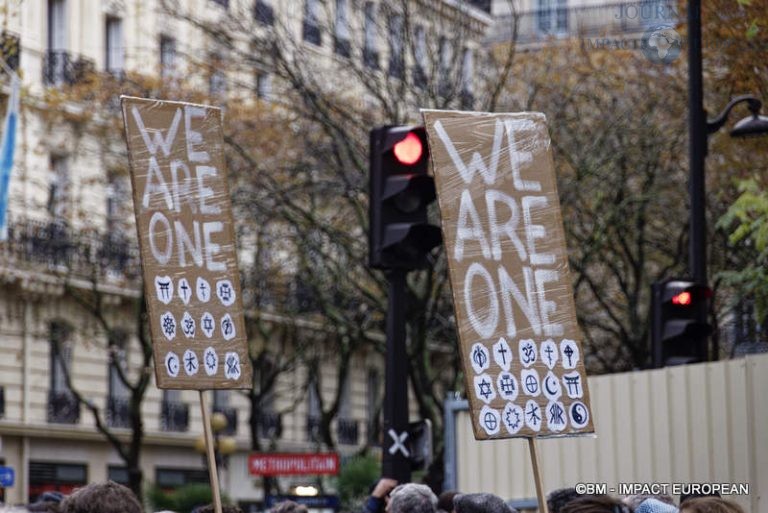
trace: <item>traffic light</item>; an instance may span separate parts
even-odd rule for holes
[[[712,331],[712,327],[707,321],[708,308],[712,292],[708,287],[686,279],[669,279],[652,284],[652,346],[654,367],[706,361],[708,357],[708,337]]]
[[[442,241],[440,228],[428,223],[427,208],[436,198],[434,180],[428,173],[429,151],[424,127],[404,126],[384,126],[373,129],[370,133],[369,262],[372,268],[410,270],[425,267],[426,255]]]

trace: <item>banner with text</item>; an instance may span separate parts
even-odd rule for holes
[[[424,110],[424,115],[433,165],[456,314],[468,398],[472,414],[474,432],[477,439],[565,435],[594,432],[582,352],[569,272],[563,226],[545,117],[539,113],[497,114]]]
[[[159,388],[184,389],[246,388],[251,387],[251,369],[248,355],[232,216],[224,155],[220,108],[176,102],[121,97],[131,170],[134,204],[151,335],[153,343],[156,379]]]

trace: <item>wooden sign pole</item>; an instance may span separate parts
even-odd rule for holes
[[[538,509],[539,513],[548,513],[548,509],[539,465],[539,461],[537,452],[536,437],[527,437],[533,472],[538,502]]]
[[[220,494],[218,474],[214,449],[214,444],[213,433],[210,421],[210,417],[205,398],[205,394],[203,390],[199,390],[200,404],[202,412],[206,450],[209,473],[209,478],[211,483],[212,495],[215,513],[222,513],[222,507]]]

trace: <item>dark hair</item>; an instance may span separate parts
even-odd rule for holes
[[[552,491],[547,497],[547,506],[550,513],[559,513],[565,505],[582,495],[578,493],[575,488],[571,487],[569,488],[562,488]]]
[[[607,495],[584,495],[569,502],[561,509],[561,513],[629,513],[630,509],[620,501]]]
[[[215,513],[215,508],[213,504],[209,504],[195,509],[193,513]],[[243,513],[239,507],[232,505],[222,505],[222,513]]]
[[[707,496],[687,499],[680,507],[680,513],[744,513],[743,507],[734,502],[723,499],[719,497]]]
[[[452,490],[441,492],[438,498],[437,509],[450,513],[454,510],[454,498],[459,492]]]
[[[276,504],[270,509],[270,513],[308,513],[308,510],[306,506],[289,500],[285,500]]]
[[[93,483],[78,489],[62,501],[60,509],[62,513],[143,513],[143,508],[135,495],[129,488],[112,481]]]

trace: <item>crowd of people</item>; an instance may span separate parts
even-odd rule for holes
[[[489,493],[462,493],[454,491],[443,492],[439,497],[426,485],[413,483],[400,484],[393,479],[382,478],[372,488],[370,495],[363,504],[361,513],[519,513],[501,498]],[[580,494],[573,488],[563,488],[550,493],[547,498],[548,513],[746,513],[737,503],[715,496],[681,496],[677,505],[670,495],[635,495],[620,499],[606,495],[590,495]],[[56,492],[43,494],[37,501],[27,507],[27,511],[50,513],[145,513],[143,506],[130,489],[111,481],[86,485],[66,497]],[[306,506],[290,501],[284,501],[275,505],[268,513],[308,513]],[[200,505],[190,513],[215,513],[214,505]],[[244,513],[236,506],[224,505],[222,513]],[[164,511],[156,513],[189,513]]]

